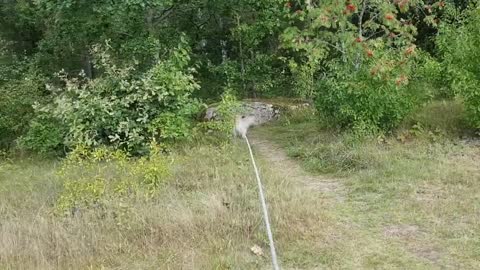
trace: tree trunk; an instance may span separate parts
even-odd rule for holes
[[[89,53],[87,49],[87,51],[84,55],[84,71],[87,78],[92,79],[93,79],[93,65],[91,59],[90,53]]]

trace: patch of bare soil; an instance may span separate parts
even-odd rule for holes
[[[388,226],[384,228],[384,236],[387,238],[396,238],[404,242],[407,250],[416,256],[423,259],[429,261],[434,264],[439,264],[442,255],[438,248],[430,244],[422,243],[424,244],[419,244],[419,242],[424,242],[423,239],[425,234],[418,227],[414,225],[403,224],[401,225],[394,225]]]
[[[411,225],[391,225],[393,226],[389,226],[384,229],[384,235],[387,237],[396,237],[404,239],[415,238],[419,233],[419,229],[417,226]]]

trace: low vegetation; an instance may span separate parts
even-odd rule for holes
[[[350,245],[356,247],[356,252],[338,260],[339,264],[328,265],[327,268],[339,268],[360,269],[383,268],[435,269],[439,267],[470,269],[478,268],[480,235],[477,209],[480,205],[478,199],[480,172],[477,165],[480,155],[477,141],[458,139],[459,125],[465,117],[457,103],[439,102],[410,116],[410,120],[419,123],[408,130],[399,130],[392,135],[362,139],[350,135],[342,134],[318,124],[311,111],[296,112],[277,124],[257,130],[256,136],[270,138],[285,150],[289,156],[301,162],[304,168],[318,176],[318,182],[327,180],[342,183],[346,191],[345,198],[335,206],[334,211],[355,236]]]
[[[204,140],[172,148],[169,155],[161,154],[161,146],[144,158],[130,158],[118,151],[78,149],[61,161],[15,160],[3,159],[0,167],[2,231],[0,246],[0,264],[1,268],[44,269],[59,268],[82,269],[88,268],[233,269],[265,269],[269,267],[268,256],[257,256],[249,249],[258,244],[267,255],[268,243],[264,230],[253,173],[244,143],[240,140],[213,145]],[[285,117],[277,123],[253,129],[252,141],[269,139],[277,151],[285,151],[312,173],[307,182],[290,174],[293,167],[285,168],[270,160],[279,157],[254,145],[267,193],[279,256],[284,269],[342,268],[353,269],[388,268],[431,269],[443,267],[474,269],[479,267],[480,224],[477,211],[480,173],[477,165],[480,154],[478,148],[468,142],[428,131],[400,131],[396,134],[367,140],[340,134],[318,123],[311,110],[302,110]],[[440,115],[427,122],[436,128],[445,125]],[[316,188],[327,182],[336,184],[328,190]],[[418,118],[427,127],[423,111],[411,117]],[[438,110],[437,105],[428,110]]]
[[[70,160],[67,165],[69,169],[64,173],[65,165],[57,162],[17,161],[3,161],[0,174],[1,190],[2,238],[0,242],[0,267],[5,268],[39,269],[68,268],[72,269],[99,268],[221,269],[240,268],[256,269],[268,265],[268,257],[258,257],[249,251],[251,246],[260,245],[266,251],[268,241],[264,232],[257,192],[245,145],[239,142],[215,147],[203,144],[177,149],[170,157],[174,163],[168,162],[169,175],[162,174],[162,184],[155,188],[155,197],[149,192],[139,192],[142,188],[128,190],[113,187],[126,187],[124,180],[139,184],[150,178],[147,170],[140,170],[141,176],[133,179],[129,171],[114,169],[116,161],[95,161],[94,154],[90,163],[77,161],[73,171]],[[310,245],[316,240],[329,237],[329,232],[335,231],[337,221],[328,219],[328,212],[316,212],[325,202],[315,193],[303,194],[302,188],[282,177],[263,164],[262,168],[272,212],[276,235],[285,265],[311,265],[316,259],[311,255]],[[162,167],[165,163],[149,159],[150,169]],[[71,180],[84,179],[88,175],[89,182],[74,181],[82,187],[72,189]],[[124,166],[138,166],[137,162],[130,161]],[[309,236],[314,231],[319,232],[318,238]],[[322,244],[314,250],[321,250],[326,247]],[[324,260],[332,260],[329,254]]]

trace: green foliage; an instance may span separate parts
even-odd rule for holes
[[[136,74],[134,65],[117,66],[109,54],[108,48],[104,49],[98,46],[93,49],[96,56],[96,65],[104,70],[103,75],[92,80],[84,77],[76,78],[70,78],[65,74],[59,74],[65,85],[64,89],[56,91],[54,106],[48,105],[42,109],[63,122],[68,128],[67,145],[85,144],[89,146],[110,145],[132,152],[139,153],[145,152],[150,141],[155,138],[162,141],[187,138],[190,134],[192,116],[198,111],[199,102],[191,97],[192,92],[199,88],[192,75],[194,69],[187,67],[190,59],[188,50],[182,43],[164,60],[158,60],[156,64],[145,73]]]
[[[32,4],[35,15],[43,18],[38,24],[44,24],[48,26],[43,29],[43,37],[38,43],[39,50],[36,56],[38,61],[49,74],[63,69],[68,73],[78,73],[81,69],[85,70],[87,77],[95,77],[96,70],[91,66],[92,56],[88,50],[95,44],[102,43],[106,40],[110,40],[112,54],[117,54],[118,58],[130,63],[134,58],[144,65],[137,68],[148,68],[155,60],[151,53],[159,54],[158,47],[160,41],[155,34],[154,27],[158,23],[154,18],[160,17],[162,12],[171,5],[170,1],[147,0],[143,1],[123,1],[119,2],[101,1],[97,2],[44,0],[46,1],[36,1]],[[180,35],[171,36],[171,40],[162,40],[163,45],[170,42],[178,43]]]
[[[285,87],[289,85],[285,72],[288,68],[280,60],[278,52],[271,50],[267,44],[271,44],[277,42],[274,38],[281,30],[285,23],[283,16],[284,12],[283,7],[284,2],[279,0],[271,1],[263,1],[241,0],[238,6],[244,11],[234,14],[234,25],[232,29],[231,41],[238,59],[234,62],[236,70],[236,75],[233,81],[236,84],[234,88],[239,90],[239,94],[244,97],[271,96],[286,94]]]
[[[28,129],[29,121],[34,115],[33,104],[38,101],[44,99],[44,87],[45,79],[42,75],[38,73],[34,66],[29,67],[24,63],[15,63],[15,59],[9,71],[1,70],[0,79],[0,147],[9,146],[18,136],[22,134]]]
[[[287,80],[289,78],[286,73],[286,68],[276,56],[258,53],[253,56],[240,62],[241,61],[228,60],[217,66],[210,66],[209,72],[214,76],[223,80],[223,87],[229,88],[240,97],[268,97],[286,95],[290,95],[289,90],[284,89],[290,84]]]
[[[440,51],[443,55],[443,65],[446,66],[447,75],[456,94],[462,98],[465,104],[465,108],[471,123],[474,128],[480,128],[480,90],[478,86],[480,83],[480,51],[478,47],[480,43],[480,6],[477,4],[466,11],[455,23],[442,25],[437,42]]]
[[[369,80],[364,76],[363,78],[348,78],[350,83],[335,83],[336,78],[329,78],[325,83],[320,94],[321,98],[317,98],[316,104],[319,111],[328,117],[331,122],[343,128],[350,128],[361,134],[376,132],[382,130],[389,130],[396,126],[410,112],[414,106],[414,95],[404,88],[400,88],[377,81],[372,81],[370,84],[364,83]]]
[[[19,142],[20,147],[37,153],[46,154],[52,154],[59,153],[63,150],[64,146],[64,141],[67,129],[56,119],[40,115],[34,119],[30,122],[28,130],[24,136],[20,137]]]
[[[191,121],[190,116],[196,113],[196,106],[193,108],[184,108],[188,110],[187,113],[183,112],[176,113],[172,112],[166,112],[161,114],[156,118],[152,122],[149,127],[153,134],[158,135],[161,139],[168,140],[187,138],[191,137]],[[182,115],[182,113],[185,113],[185,117],[178,117],[178,114]]]
[[[105,193],[106,180],[101,178],[94,179],[90,179],[81,181],[75,180],[66,180],[64,183],[64,190],[57,203],[56,207],[59,212],[66,214],[68,210],[73,216],[80,209],[93,206],[96,204],[97,206],[101,203],[100,199],[101,200]]]
[[[212,132],[216,133],[219,137],[219,139],[224,140],[230,138],[232,135],[232,131],[235,124],[235,115],[240,112],[240,104],[234,94],[232,94],[232,90],[227,89],[222,95],[222,99],[216,106],[217,113],[218,117],[213,121],[204,122],[199,124],[200,130],[204,132]]]
[[[411,6],[422,3],[422,1],[410,1],[406,3],[393,3],[386,1],[350,1],[343,6],[336,1],[323,1],[321,6],[308,5],[287,16],[296,23],[285,29],[281,37],[283,46],[297,55],[288,62],[293,74],[297,93],[302,96],[310,98],[315,97],[318,110],[332,122],[339,126],[354,130],[360,134],[369,133],[380,130],[390,130],[398,124],[416,104],[418,97],[425,94],[414,95],[409,85],[416,66],[416,47],[413,43],[417,32],[415,26],[404,22],[404,18]]]
[[[153,141],[150,145],[150,150],[149,155],[136,160],[135,164],[133,168],[133,173],[141,177],[141,184],[146,187],[146,188],[151,195],[160,188],[165,182],[166,178],[169,174],[169,165],[163,153],[163,149],[160,145]]]
[[[413,83],[413,87],[420,89],[425,92],[425,94],[436,100],[447,99],[451,99],[455,96],[454,92],[450,86],[450,82],[448,76],[444,76],[447,72],[446,66],[436,59],[430,56],[425,53],[423,53],[419,59],[420,60],[417,66],[416,71],[413,75],[416,77]]]
[[[317,67],[310,62],[304,64],[298,65],[295,61],[291,60],[289,64],[289,67],[292,73],[292,77],[294,78],[293,87],[296,96],[303,98],[310,99],[315,97],[317,93],[315,82],[315,72],[317,71]]]
[[[391,129],[425,96],[436,98],[451,98],[456,93],[464,99],[474,126],[478,126],[478,94],[475,87],[478,80],[476,38],[478,21],[473,7],[469,12],[461,13],[468,1],[445,1],[423,0],[395,1],[332,0],[318,1],[253,0],[227,1],[218,0],[172,1],[148,0],[112,1],[19,1],[7,0],[0,7],[0,146],[8,146],[23,134],[25,148],[41,152],[60,147],[59,140],[49,141],[42,130],[42,125],[54,127],[37,119],[45,117],[68,128],[63,144],[71,148],[78,144],[109,145],[140,154],[148,152],[148,143],[153,139],[166,143],[190,138],[192,133],[191,117],[201,105],[194,97],[200,97],[206,102],[218,101],[226,88],[238,97],[298,97],[316,101],[331,120],[347,128],[366,131]],[[227,130],[227,122],[206,123],[214,130]],[[438,24],[442,25],[438,42],[439,54],[432,45]],[[449,39],[458,26],[461,41]],[[421,57],[405,61],[406,55],[418,52]],[[32,106],[36,100],[45,106],[34,112]],[[44,91],[46,82],[56,87],[52,92]],[[422,48],[436,57],[425,57]],[[438,62],[438,55],[446,59]]]
[[[318,84],[320,89],[316,101],[316,106],[319,112],[337,126],[352,129],[359,134],[366,134],[390,130],[398,125],[409,112],[416,107],[426,93],[413,87],[409,81],[412,76],[412,69],[415,63],[414,57],[406,56],[400,52],[409,50],[411,48],[393,49],[384,48],[379,45],[374,56],[359,56],[362,62],[362,66],[349,65],[339,61],[333,64],[329,69],[333,72]]]
[[[36,44],[42,35],[42,29],[41,16],[37,11],[37,7],[38,1],[30,1],[22,0],[18,1],[14,0],[4,0],[0,6],[0,40],[3,39],[8,41],[7,47],[16,55],[31,55],[36,49]]]
[[[251,96],[255,97],[260,96],[267,97],[278,96],[284,94],[286,94],[284,88],[289,85],[287,81],[288,77],[286,73],[286,67],[281,65],[275,55],[269,55],[257,53],[254,56],[245,61],[245,66],[244,79],[240,80],[242,84],[245,83],[246,91],[242,96]]]
[[[158,191],[162,189],[170,173],[169,166],[166,157],[162,153],[162,147],[153,141],[150,145],[149,155],[138,159],[130,158],[126,152],[119,150],[113,150],[103,147],[97,148],[93,150],[80,144],[67,156],[57,173],[63,183],[63,188],[55,204],[55,212],[60,215],[74,215],[83,211],[108,207],[110,201],[131,198],[149,199]]]

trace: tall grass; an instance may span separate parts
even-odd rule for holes
[[[313,111],[296,112],[286,117],[282,122],[256,131],[258,136],[269,138],[285,149],[289,155],[302,163],[305,169],[317,174],[329,174],[340,178],[347,191],[346,202],[337,204],[335,212],[342,221],[349,225],[355,236],[348,237],[348,241],[353,241],[352,246],[365,249],[346,254],[360,257],[341,259],[340,268],[355,269],[391,268],[410,269],[475,269],[480,267],[480,222],[478,210],[480,206],[478,195],[480,191],[480,150],[475,144],[461,140],[459,136],[469,133],[463,125],[463,111],[457,103],[447,102],[434,102],[410,117],[410,127],[407,122],[402,129],[390,135],[360,139],[327,128],[312,117]],[[419,130],[414,123],[423,127]]]
[[[299,116],[293,121],[283,121],[271,126],[254,128],[251,139],[273,140],[315,173],[327,172],[335,175],[335,179],[342,188],[341,201],[324,190],[315,189],[288,172],[293,169],[282,165],[282,161],[272,162],[271,154],[254,148],[265,187],[279,258],[284,269],[480,269],[480,199],[480,171],[478,167],[480,149],[455,139],[433,141],[415,137],[408,141],[401,141],[395,136],[360,142],[317,125],[310,116]],[[176,149],[171,154],[170,174],[153,197],[135,196],[110,198],[100,207],[82,211],[73,216],[56,216],[54,210],[66,179],[57,174],[60,162],[42,161],[1,160],[0,168],[0,269],[269,269],[268,242],[264,229],[254,177],[244,143],[239,140],[231,143],[196,143]],[[111,171],[113,166],[102,166],[111,181],[127,176],[121,171]],[[267,255],[258,256],[249,251],[253,245],[259,245]],[[321,182],[324,177],[311,175],[308,181]]]
[[[152,199],[136,198],[113,199],[106,202],[102,209],[93,209],[74,216],[64,217],[54,215],[55,203],[62,190],[62,181],[56,173],[56,162],[3,162],[0,172],[1,193],[0,201],[2,221],[0,227],[0,268],[5,269],[126,269],[257,269],[269,264],[268,258],[255,256],[249,249],[255,244],[268,249],[255,183],[245,147],[241,142],[217,147],[210,145],[199,145],[178,150],[173,155],[172,174],[163,188]],[[303,194],[301,187],[274,173],[274,168],[261,164],[272,215],[272,221],[285,264],[305,264],[302,258],[310,253],[310,243],[301,240],[317,231],[319,239],[331,237],[329,233],[337,229],[335,222],[329,219],[327,211],[316,212],[325,202],[315,194]],[[114,175],[120,172],[110,172]]]

